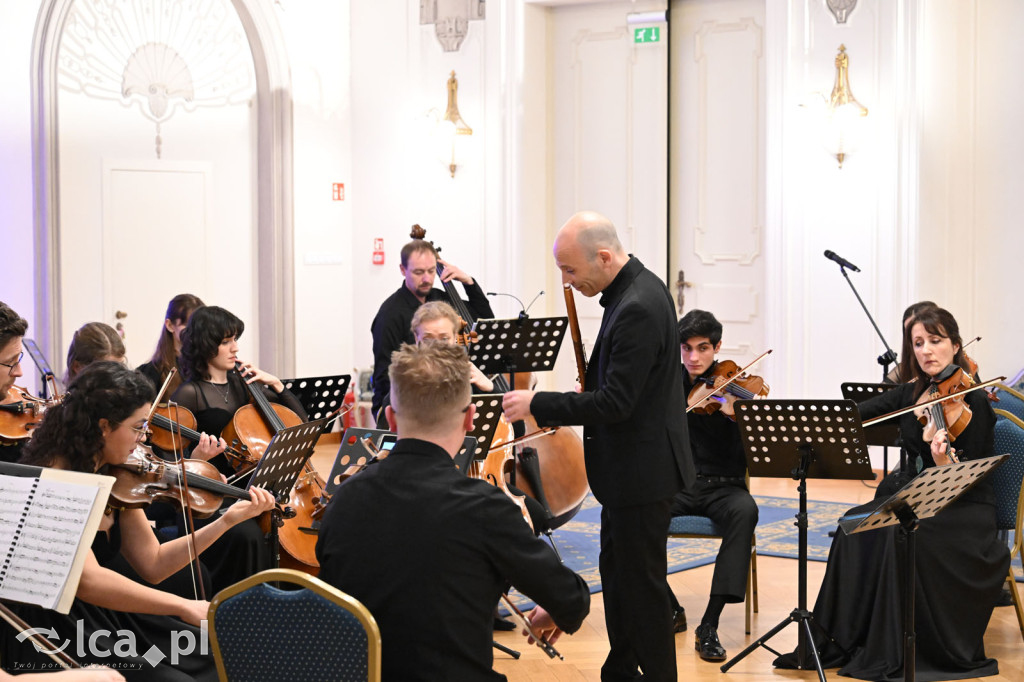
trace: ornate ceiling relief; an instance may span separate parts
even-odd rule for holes
[[[470,20],[481,20],[485,18],[485,0],[420,0],[420,25],[434,24],[436,37],[442,46],[444,52],[451,52],[458,51],[467,34]]]
[[[76,0],[69,14],[60,45],[58,82],[60,89],[96,99],[116,101],[125,107],[136,106],[141,114],[156,124],[156,158],[161,156],[161,124],[169,119],[180,109],[190,113],[200,107],[222,107],[248,102],[256,94],[252,58],[243,28],[229,0]]]

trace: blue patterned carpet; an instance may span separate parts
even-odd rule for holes
[[[598,564],[601,505],[590,495],[585,501],[583,507],[574,519],[553,533],[554,541],[565,563],[585,579],[593,592],[599,592],[601,588]],[[759,521],[756,532],[758,555],[797,558],[798,552],[795,519],[799,500],[764,496],[754,496],[759,508]],[[831,543],[827,533],[837,527],[837,520],[853,504],[844,503],[808,501],[808,559],[825,562]],[[718,550],[720,540],[680,539],[668,539],[668,572],[672,573],[714,563]],[[523,596],[513,592],[514,600],[521,609],[532,603]]]

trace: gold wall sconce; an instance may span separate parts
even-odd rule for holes
[[[850,89],[849,78],[849,59],[844,45],[840,45],[835,61],[836,72],[835,81],[828,103],[824,111],[824,121],[822,127],[822,142],[828,151],[837,158],[840,170],[847,153],[857,151],[864,136],[868,110],[855,99]]]
[[[452,178],[454,178],[459,159],[464,159],[466,154],[464,147],[466,139],[473,134],[473,130],[462,118],[458,108],[457,96],[458,90],[458,81],[453,70],[447,82],[447,106],[444,114],[438,122],[436,133],[438,137],[438,149],[443,161],[447,163]]]

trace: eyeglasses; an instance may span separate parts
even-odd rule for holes
[[[152,435],[152,431],[148,428],[149,426],[148,422],[144,422],[141,427],[130,427],[132,431],[136,433],[136,441],[141,442],[145,440]]]
[[[4,366],[9,368],[9,374],[13,376],[13,369],[18,366],[19,366],[24,355],[24,351],[21,351],[14,362],[9,364],[7,363],[0,363],[0,366]]]

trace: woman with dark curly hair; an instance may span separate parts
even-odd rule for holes
[[[260,370],[248,363],[241,363],[241,372],[234,370],[238,357],[238,339],[244,330],[244,323],[229,311],[216,306],[207,306],[194,311],[182,334],[181,366],[186,380],[171,398],[196,416],[198,431],[210,434],[220,434],[231,421],[236,410],[250,402],[246,383],[258,382],[269,400],[287,406],[305,420],[306,416],[299,402],[275,376]],[[203,557],[210,570],[215,588],[221,589],[257,572],[271,567],[272,557],[263,533],[254,520],[233,528],[226,539]],[[223,454],[217,454],[208,460],[227,476],[235,475],[233,469]]]
[[[190,632],[193,638],[201,636],[198,627],[208,612],[208,601],[188,599],[140,584],[103,566],[120,552],[144,580],[155,584],[187,565],[190,557],[186,538],[159,544],[141,509],[112,510],[103,520],[85,564],[74,605],[67,616],[36,607],[20,607],[22,617],[36,627],[54,628],[60,641],[77,641],[86,662],[109,664],[116,660],[128,679],[163,680],[216,679],[213,661],[208,655],[193,654],[153,665],[145,657],[154,645],[165,657],[170,655],[175,633]],[[50,408],[30,443],[25,448],[21,463],[91,473],[99,472],[105,465],[125,462],[146,432],[146,418],[155,392],[146,377],[116,362],[97,362],[84,369],[73,381],[60,405]],[[240,502],[195,534],[196,551],[202,552],[229,529],[272,508],[275,502],[269,492],[254,487],[251,501]],[[48,663],[28,642],[20,643],[14,637],[4,637],[0,659],[7,670],[25,671]],[[135,646],[125,645],[128,632]]]

